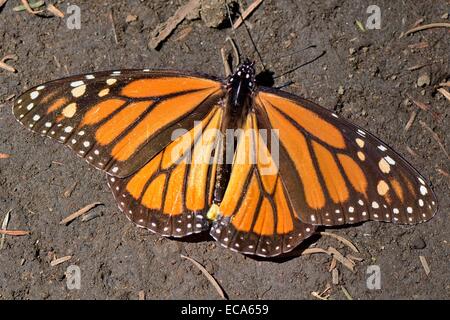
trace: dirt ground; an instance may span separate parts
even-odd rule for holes
[[[8,229],[31,230],[31,236],[7,237],[0,255],[0,299],[138,299],[138,293],[143,290],[147,299],[215,299],[219,297],[214,288],[192,263],[180,258],[180,254],[192,257],[205,266],[232,299],[315,299],[310,292],[321,292],[330,284],[329,299],[346,299],[342,286],[355,299],[450,299],[449,238],[449,159],[443,149],[449,150],[450,114],[449,101],[436,91],[438,84],[450,80],[450,34],[448,29],[433,29],[398,38],[421,18],[423,24],[448,21],[449,1],[286,1],[266,0],[248,19],[249,28],[267,68],[278,75],[314,59],[325,51],[323,56],[291,73],[276,79],[276,85],[294,81],[286,90],[308,98],[336,112],[373,133],[404,155],[430,181],[439,200],[440,210],[431,221],[417,226],[403,226],[373,222],[351,227],[321,230],[338,234],[352,241],[360,250],[362,259],[353,273],[338,262],[339,285],[331,285],[330,257],[322,254],[300,257],[301,250],[309,246],[327,248],[331,246],[345,253],[351,253],[344,245],[332,238],[316,236],[306,242],[290,258],[270,260],[255,259],[220,248],[208,235],[181,240],[167,239],[135,227],[120,213],[106,184],[105,176],[58,143],[31,133],[16,122],[11,112],[12,94],[17,96],[28,88],[53,79],[80,73],[123,68],[173,68],[222,75],[223,69],[219,51],[227,34],[236,39],[242,54],[256,61],[260,72],[262,67],[244,27],[239,28],[234,35],[228,27],[217,29],[206,26],[202,20],[184,20],[158,51],[147,48],[150,34],[157,24],[171,17],[179,6],[188,1],[69,1],[81,7],[81,30],[70,30],[66,24],[67,18],[44,18],[12,10],[21,1],[9,0],[0,11],[0,56],[15,54],[19,59],[6,62],[17,69],[17,74],[0,69],[0,153],[9,154],[10,158],[0,159],[0,224],[7,211],[12,210]],[[97,201],[104,203],[91,211],[101,215],[87,222],[75,221],[67,226],[58,224],[62,218],[86,205]],[[373,3],[381,8],[381,29],[362,31],[355,22],[365,23],[369,15],[366,10]],[[66,286],[65,268],[74,264],[81,269],[81,289],[69,290]],[[366,285],[368,265],[379,265],[381,273],[381,290],[369,290]],[[49,264],[54,258],[72,255],[71,261],[53,267]],[[429,76],[430,83],[418,88],[417,81],[423,75]],[[431,270],[427,276],[418,256],[424,256]],[[414,111],[418,114],[408,131],[403,130]],[[117,44],[109,15],[111,7],[113,12]],[[57,1],[56,5],[64,12],[68,1]],[[69,198],[63,195],[75,182],[76,186]],[[137,15],[137,21],[126,22],[127,15]],[[412,100],[428,105],[420,109]],[[311,45],[317,47],[299,51]]]

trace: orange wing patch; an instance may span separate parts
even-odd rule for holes
[[[395,193],[401,202],[402,204],[404,201],[404,195],[403,190],[398,180],[393,178],[390,181],[390,183],[392,187],[393,188]]]
[[[141,196],[145,186],[150,179],[157,171],[160,165],[161,159],[161,154],[156,155],[151,161],[137,172],[128,182],[126,186],[126,189],[135,200],[138,200]]]
[[[97,129],[95,136],[97,142],[101,145],[106,145],[111,143],[129,127],[152,105],[153,101],[142,101],[129,104],[127,107],[122,109],[107,122]]]
[[[165,100],[156,105],[145,117],[142,121],[141,121],[124,137],[113,147],[111,153],[114,158],[119,161],[125,161],[131,157],[136,152],[140,146],[159,130],[169,124],[177,120],[187,113],[191,112],[202,102],[209,96],[216,91],[216,88],[204,90],[190,93]]]
[[[164,172],[155,178],[150,184],[147,188],[144,194],[142,199],[142,203],[145,207],[159,211],[161,210],[162,206],[163,198],[163,194],[162,190],[164,190],[167,176]]]
[[[131,98],[143,98],[158,97],[181,92],[192,91],[207,89],[212,89],[215,91],[219,89],[220,85],[218,82],[210,80],[191,77],[177,77],[175,80],[172,76],[171,78],[153,78],[136,80],[131,82],[123,88],[121,93],[125,96]]]
[[[163,214],[178,215],[183,213],[183,194],[182,190],[184,183],[186,168],[186,162],[180,162],[172,172],[168,183],[164,205]]]
[[[47,110],[47,114],[49,114],[58,110],[63,106],[67,104],[68,100],[67,98],[63,97],[56,99],[48,108]]]
[[[202,127],[204,131],[195,145],[192,151],[190,169],[187,182],[186,199],[186,205],[189,210],[195,211],[204,210],[207,202],[211,203],[211,199],[207,201],[208,184],[208,171],[211,165],[211,157],[213,150],[216,146],[219,135],[219,130],[223,115],[223,110],[220,109],[212,119],[207,127]],[[212,172],[215,172],[215,167],[213,165]],[[209,191],[212,195],[212,191],[209,187]]]
[[[85,114],[83,119],[80,124],[80,128],[86,125],[93,125],[98,123],[105,119],[126,103],[126,101],[118,98],[111,99],[105,100],[91,107],[89,111]]]
[[[305,137],[293,124],[283,117],[281,113],[274,108],[270,108],[266,110],[273,128],[280,128],[279,133],[279,139],[286,149],[296,168],[296,170],[304,186],[305,194],[306,201],[310,208],[321,209],[325,204],[325,197],[318,178]]]
[[[270,203],[267,198],[264,198],[260,208],[259,213],[252,231],[257,234],[265,236],[269,236],[273,235],[275,231],[274,228],[274,212],[272,207]]]
[[[277,217],[277,230],[276,230],[278,234],[287,234],[293,231],[293,223],[292,216],[289,214],[291,210],[289,208],[287,199],[284,191],[282,185],[281,180],[277,183],[274,200],[276,205]]]
[[[338,158],[350,182],[355,190],[363,194],[367,199],[367,191],[368,183],[365,175],[363,171],[359,165],[350,157],[346,155],[342,154],[338,154]]]
[[[220,207],[220,214],[225,217],[232,217],[232,224],[238,231],[251,232],[260,235],[268,236],[275,233],[284,234],[293,231],[293,223],[286,197],[277,170],[265,173],[263,169],[277,167],[272,158],[264,141],[258,131],[255,114],[250,114],[247,118],[238,143],[229,183]],[[241,202],[237,194],[241,194],[243,198]],[[272,198],[274,205],[273,207],[268,197]],[[277,222],[275,230],[275,217],[277,217]]]
[[[257,95],[268,112],[273,113],[272,109],[276,108],[293,119],[295,121],[308,132],[329,145],[333,147],[342,149],[346,147],[345,141],[343,135],[335,126],[319,117],[317,114],[288,99],[269,93],[262,92]]]
[[[322,146],[317,142],[313,141],[312,143],[315,154],[318,161],[319,167],[329,193],[334,203],[342,203],[346,201],[349,197],[349,192],[346,185],[345,181],[340,172],[339,168],[336,163],[331,153],[326,148]]]

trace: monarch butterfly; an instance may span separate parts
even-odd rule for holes
[[[13,113],[20,123],[41,135],[51,137],[66,145],[93,166],[107,173],[108,183],[120,208],[133,223],[164,236],[181,237],[209,230],[211,235],[223,246],[241,253],[269,257],[288,252],[314,233],[318,225],[331,226],[357,223],[370,220],[408,224],[415,224],[431,219],[437,210],[436,197],[421,175],[397,153],[376,137],[317,104],[283,91],[260,86],[256,84],[254,63],[246,61],[225,79],[189,72],[144,69],[93,73],[56,80],[30,89],[19,97],[13,105]],[[227,129],[241,129],[241,134],[228,141],[224,134]],[[230,162],[222,161],[231,144],[237,144]],[[237,161],[253,153],[253,161]],[[272,131],[264,140],[262,130]],[[277,149],[268,143],[279,140]],[[182,134],[174,137],[173,133],[182,129]]]

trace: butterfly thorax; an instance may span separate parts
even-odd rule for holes
[[[228,106],[230,109],[230,116],[237,119],[245,119],[246,114],[249,108],[255,86],[255,75],[254,62],[247,61],[240,65],[232,75],[228,77],[227,82],[227,86],[229,94],[228,97],[229,97]]]

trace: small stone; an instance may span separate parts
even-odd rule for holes
[[[369,47],[363,47],[362,50],[364,53],[367,53],[369,49]]]
[[[448,12],[444,13],[441,17],[443,19],[448,19],[449,17],[449,13]]]
[[[136,21],[138,18],[138,16],[130,14],[128,14],[125,21],[127,22],[125,23],[130,23]]]
[[[422,87],[426,86],[430,84],[430,78],[428,74],[425,73],[420,75],[417,81],[417,85],[420,87]]]
[[[216,28],[220,26],[227,18],[226,3],[224,0],[201,0],[201,6],[200,15],[203,22],[209,27]]]
[[[411,242],[410,247],[417,250],[424,249],[426,247],[426,243],[425,242],[421,237],[415,237]]]
[[[350,55],[353,55],[356,51],[356,49],[354,48],[350,48],[349,51]]]
[[[338,90],[338,94],[342,96],[343,95],[345,91],[343,86],[339,86]]]

